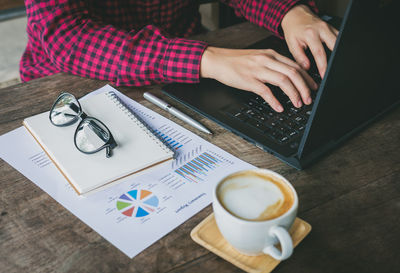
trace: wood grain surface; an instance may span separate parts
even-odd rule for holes
[[[22,0],[0,0],[0,11],[2,11],[14,8],[20,8],[24,7],[24,1]]]
[[[219,126],[213,122],[176,103],[171,103],[200,121],[216,133],[212,136],[199,133],[202,137],[238,157],[258,167],[271,169],[285,176],[296,188],[300,200],[298,216],[311,224],[313,230],[296,249],[292,257],[278,265],[274,272],[393,272],[400,268],[400,199],[400,108],[395,109],[304,171],[297,171]],[[203,272],[241,272],[241,270],[198,245],[190,237],[190,230],[212,212],[211,205],[206,208],[131,260],[65,209],[35,185],[6,163],[0,159],[0,272]],[[64,74],[58,74],[29,82],[9,87],[0,90],[0,135],[20,126],[24,118],[50,109],[52,103],[60,91],[70,91],[79,97],[107,83]],[[268,32],[247,23],[195,37],[215,45],[235,48],[244,47],[267,36]],[[160,86],[138,88],[116,87],[123,93],[190,130],[186,124],[143,100],[142,93],[150,90],[166,100],[172,101],[160,93]]]

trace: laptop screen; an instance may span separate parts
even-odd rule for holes
[[[399,1],[366,1],[356,0],[350,4],[343,21],[341,32],[337,42],[336,48],[331,57],[327,74],[321,85],[309,123],[299,148],[299,156],[303,157],[320,150],[325,150],[324,147],[332,145],[364,125],[369,121],[387,109],[399,103],[400,99],[400,93],[397,81],[398,67],[400,60],[399,50],[395,43],[398,21],[396,13],[400,10]]]

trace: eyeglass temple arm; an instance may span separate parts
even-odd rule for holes
[[[53,113],[55,113],[54,117],[55,116],[59,116],[57,115],[64,114],[62,115],[70,117],[74,117],[77,115],[71,114],[69,114],[64,112],[58,111],[55,109],[53,109]],[[78,114],[79,112],[79,107],[75,104],[73,103],[68,106],[72,109],[72,110]],[[82,114],[84,114],[83,111]]]
[[[72,110],[77,113],[81,112],[80,111],[80,107],[75,104],[76,103],[72,103],[69,105]]]
[[[95,134],[105,142],[107,142],[109,138],[106,136],[108,135],[106,131],[105,131],[94,122],[93,121],[89,121],[88,126],[92,129]]]
[[[107,145],[106,150],[106,157],[109,158],[112,156],[112,151],[109,145],[108,147]]]

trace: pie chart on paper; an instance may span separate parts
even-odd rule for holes
[[[148,215],[155,211],[158,207],[159,201],[158,197],[150,191],[146,190],[139,190],[135,189],[137,190],[132,190],[121,195],[118,199],[116,203],[117,209],[124,215],[130,217],[135,217],[140,218]]]

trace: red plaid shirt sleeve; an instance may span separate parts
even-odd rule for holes
[[[234,9],[237,16],[245,18],[251,22],[267,29],[274,33],[277,37],[283,38],[281,27],[281,23],[283,18],[286,14],[294,5],[299,4],[304,4],[308,6],[315,12],[318,12],[314,0],[220,0],[227,4]]]
[[[200,21],[197,4],[189,0],[151,0],[141,1],[107,0],[102,1],[90,0],[26,0],[28,44],[20,62],[21,79],[25,81],[60,72],[65,72],[85,77],[109,81],[117,85],[140,86],[152,84],[176,82],[194,83],[199,81],[201,57],[208,44],[183,38],[168,38],[158,26],[161,26],[176,36],[189,36],[199,29]],[[224,0],[230,5],[234,7],[237,14],[245,17],[252,22],[267,28],[279,35],[279,26],[284,14],[299,0]],[[313,1],[307,1],[312,7]],[[153,19],[159,22],[153,24]]]
[[[28,34],[29,40],[27,49],[21,61],[21,78],[25,81],[32,79],[38,74],[51,74],[59,72],[65,72],[85,77],[107,80],[118,85],[140,86],[155,83],[184,82],[190,83],[199,81],[201,55],[208,44],[203,42],[179,38],[170,39],[164,36],[158,27],[151,25],[145,26],[139,30],[126,31],[109,24],[104,24],[89,17],[88,10],[84,1],[35,1],[27,0],[26,5],[28,17]],[[36,66],[28,65],[35,60]]]

